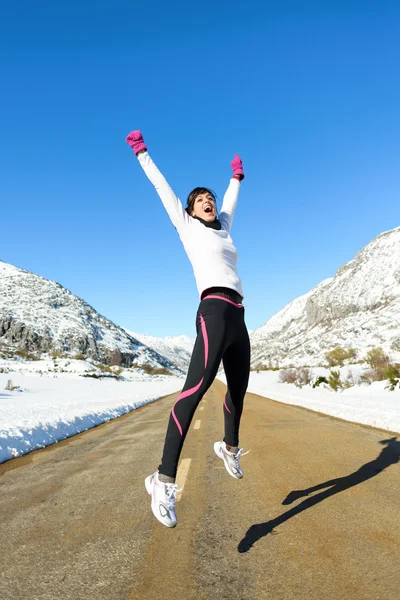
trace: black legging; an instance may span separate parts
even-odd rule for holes
[[[244,307],[226,298],[211,295],[206,297],[200,302],[196,319],[197,335],[185,384],[171,412],[165,442],[162,461],[158,471],[163,475],[175,477],[178,463],[183,444],[196,408],[215,378],[222,358],[228,389],[224,403],[225,441],[227,445],[238,446],[239,440],[238,435],[244,397],[248,384],[250,365],[250,342],[244,319]]]

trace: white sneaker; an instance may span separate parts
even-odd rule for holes
[[[249,451],[244,453],[241,447],[236,454],[231,452],[227,450],[226,445],[224,441],[219,441],[214,444],[214,450],[218,457],[223,459],[225,467],[228,473],[233,477],[240,480],[243,476],[243,472],[240,465],[240,457],[248,453]]]
[[[168,527],[175,527],[177,524],[177,520],[175,512],[175,505],[177,489],[177,484],[173,483],[166,483],[159,481],[158,475],[158,471],[157,471],[146,478],[145,481],[146,490],[151,497],[151,508],[154,515],[162,524]]]

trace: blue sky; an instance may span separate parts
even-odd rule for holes
[[[193,336],[198,296],[191,267],[178,237],[150,183],[146,179],[124,139],[131,129],[141,128],[152,156],[182,201],[198,185],[212,187],[221,199],[231,176],[230,163],[235,151],[241,155],[246,173],[232,232],[239,254],[239,273],[244,284],[247,327],[257,328],[289,302],[328,277],[379,233],[400,225],[400,81],[400,8],[397,2],[352,1],[318,2],[173,2],[92,1],[83,3],[20,0],[0,7],[1,110],[0,115],[1,212],[0,259],[61,283],[111,320],[134,331],[159,336],[185,334]]]

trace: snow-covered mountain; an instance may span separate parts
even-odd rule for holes
[[[147,346],[152,349],[172,363],[178,366],[183,372],[187,372],[194,344],[194,340],[185,335],[177,336],[169,336],[162,338],[155,337],[143,334],[134,333],[126,329],[127,333]]]
[[[312,366],[325,363],[324,354],[337,346],[355,348],[361,358],[372,347],[380,346],[393,357],[400,358],[400,227],[381,234],[366,246],[351,260],[339,269],[334,277],[323,281],[308,293],[294,300],[251,334],[252,356],[252,366],[267,366],[271,362],[273,366],[278,362],[280,367],[290,364],[306,364]]]
[[[125,330],[99,314],[83,300],[59,284],[4,262],[0,261],[0,348],[11,348],[28,351],[51,352],[56,350],[69,355],[79,354],[106,364],[120,364],[125,366],[138,365],[148,365],[155,368],[175,369],[175,365],[165,358],[130,335]]]

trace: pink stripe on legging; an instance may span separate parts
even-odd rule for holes
[[[243,305],[242,304],[238,304],[234,302],[227,298],[221,297],[223,296],[213,295],[209,295],[205,297],[204,296],[203,300],[210,299],[217,299],[225,301],[237,307],[243,307]]]
[[[194,387],[180,394],[172,409],[172,415],[177,425],[179,431],[182,437],[182,429],[180,424],[175,414],[174,410],[176,403],[184,398],[189,396],[198,391],[204,379],[204,377],[203,377],[197,386]]]
[[[229,413],[232,414],[228,407],[227,406],[226,402],[226,398],[224,398],[224,406]]]
[[[208,360],[208,338],[207,334],[206,325],[203,317],[200,313],[200,318],[202,331],[204,343],[205,359],[205,368],[206,368]]]
[[[197,392],[201,386],[204,380],[204,375],[200,382],[194,387],[181,393],[175,403],[172,409],[172,415],[175,422],[182,437],[183,434],[182,428],[176,416],[174,409],[177,403],[181,400]],[[208,338],[206,326],[203,316],[200,313],[201,326],[204,344],[205,362],[205,368],[206,370],[208,359]]]

